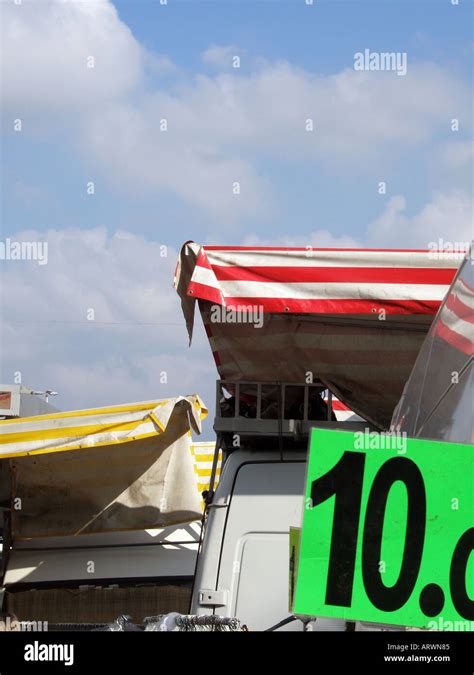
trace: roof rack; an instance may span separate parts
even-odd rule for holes
[[[328,404],[321,394],[328,389],[319,381],[301,384],[290,382],[262,382],[250,381],[216,380],[216,414],[214,424],[214,429],[217,435],[235,435],[258,438],[267,437],[283,437],[295,439],[305,439],[309,434],[310,429],[316,425],[334,428],[350,428],[354,430],[367,426],[367,422],[338,422],[332,410],[332,393],[328,391]]]

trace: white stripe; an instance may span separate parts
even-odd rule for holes
[[[214,462],[209,462],[197,461],[197,470],[208,470],[212,469],[213,463]],[[220,467],[220,462],[218,462],[218,467]]]
[[[211,269],[198,266],[196,266],[193,273],[191,280],[196,283],[202,284],[214,288],[218,288],[219,284],[214,273]]]
[[[360,420],[364,419],[352,411],[334,411],[337,420],[340,421],[346,421],[350,419],[351,418],[355,418],[351,421],[357,421],[359,418]]]
[[[24,433],[54,429],[61,429],[66,432],[70,429],[92,426],[115,426],[131,422],[138,422],[144,417],[148,415],[147,411],[138,411],[135,413],[124,413],[105,415],[96,415],[76,417],[72,417],[35,421],[22,421],[19,418],[18,422],[5,425],[4,427],[0,426],[0,439],[3,434],[18,433]]]
[[[292,282],[229,281],[217,281],[213,271],[207,268],[196,267],[192,281],[220,290],[225,297],[258,298],[319,299],[372,299],[429,300],[441,301],[450,287],[446,285],[371,283],[345,282],[340,283]]]
[[[221,281],[218,285],[226,298],[238,297],[243,298],[280,298],[298,300],[316,300],[320,299],[341,300],[347,299],[402,300],[428,300],[441,301],[450,287],[446,285],[417,285],[377,283],[281,283],[268,282],[264,283],[250,281]]]
[[[66,436],[60,438],[46,439],[40,437],[34,440],[19,442],[2,443],[0,447],[0,455],[14,452],[19,454],[29,452],[40,449],[44,451],[52,450],[56,448],[71,448],[79,445],[85,448],[89,447],[93,447],[100,443],[105,443],[124,442],[138,436],[157,433],[156,427],[154,423],[150,421],[141,424],[131,431],[125,431],[115,432],[107,431],[75,437]]]
[[[471,341],[474,341],[474,324],[471,323],[461,318],[456,314],[445,306],[442,311],[440,317],[443,324],[451,330],[456,333]]]
[[[457,269],[465,254],[440,254],[440,259],[433,259],[431,252],[389,251],[319,251],[315,250],[303,251],[210,251],[202,247],[211,265],[253,267],[263,266],[280,267],[292,266],[305,267],[370,267],[393,268],[403,267],[426,268],[450,268]]]
[[[465,305],[469,308],[474,311],[474,292],[464,285],[461,281],[455,285],[449,296],[454,296]]]

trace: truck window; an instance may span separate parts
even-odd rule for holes
[[[305,474],[305,461],[280,462],[244,463],[237,472],[225,530],[218,581],[218,589],[227,590],[230,595],[228,607],[231,616],[236,616],[251,630],[265,630],[289,615],[288,596],[281,590],[288,588],[289,568],[289,527],[300,525],[303,502]],[[328,630],[336,630],[336,624],[343,626],[345,622],[337,622],[321,619],[319,629],[326,625]],[[298,621],[285,626],[286,630],[302,631],[302,623]]]

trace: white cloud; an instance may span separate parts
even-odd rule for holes
[[[384,212],[373,222],[368,226],[367,235],[367,243],[371,246],[380,246],[408,248],[413,247],[428,248],[429,242],[436,241],[440,238],[446,241],[471,241],[473,237],[473,207],[472,198],[464,192],[459,190],[455,190],[447,193],[436,193],[431,202],[427,203],[419,212],[412,216],[407,216],[405,212],[407,206],[405,198],[399,195],[390,199]]]
[[[436,193],[431,201],[424,205],[418,212],[411,216],[406,215],[407,202],[404,196],[398,195],[391,198],[382,212],[367,228],[365,234],[357,240],[348,235],[335,236],[326,230],[315,230],[305,235],[291,235],[268,238],[248,234],[241,243],[248,246],[295,246],[299,247],[312,246],[320,248],[348,248],[369,247],[418,248],[427,249],[430,242],[441,240],[447,241],[468,242],[474,238],[473,219],[473,205],[472,198],[462,190],[454,190],[446,193]]]
[[[413,64],[404,78],[392,72],[355,72],[351,66],[336,75],[318,76],[285,62],[259,62],[248,75],[237,69],[211,77],[199,75],[192,78],[174,70],[168,57],[151,54],[141,46],[107,0],[80,2],[53,0],[49,2],[6,6],[4,15],[6,64],[4,98],[15,116],[28,117],[26,128],[34,126],[39,112],[43,125],[46,112],[51,111],[51,136],[57,133],[57,111],[63,111],[62,122],[73,127],[77,150],[123,192],[171,192],[229,230],[249,219],[263,222],[271,217],[276,199],[261,167],[263,161],[307,162],[360,173],[373,171],[376,163],[432,141],[433,135],[447,129],[453,116],[468,120],[469,93],[447,70],[430,64]],[[213,45],[202,56],[207,63],[224,63],[234,48]],[[167,74],[167,90],[146,79],[150,68]],[[241,183],[241,196],[233,195],[233,183]],[[94,56],[95,68],[86,68],[88,56]],[[313,120],[314,131],[305,131],[306,120]],[[161,131],[159,123],[166,118],[168,131]]]
[[[76,2],[72,0],[53,0],[46,2],[32,2],[25,0],[22,4],[2,3],[3,45],[2,89],[4,105],[15,111],[19,117],[29,118],[39,111],[60,111],[82,115],[85,110],[99,110],[103,104],[120,98],[141,83],[143,72],[143,50],[126,25],[121,21],[113,4],[105,0],[95,0],[91,2]],[[95,67],[87,67],[92,63],[91,56]]]
[[[471,174],[471,180],[472,178],[472,165],[474,154],[474,147],[472,141],[466,140],[459,141],[454,141],[444,144],[438,153],[438,159],[447,169],[452,170],[467,167]]]
[[[92,229],[74,229],[50,230],[45,233],[27,231],[15,236],[15,240],[34,241],[45,241],[48,245],[48,264],[43,266],[29,261],[7,261],[2,263],[5,285],[9,290],[2,302],[2,313],[5,321],[12,317],[24,316],[24,308],[28,305],[29,319],[41,321],[59,321],[82,322],[87,320],[87,310],[93,308],[97,322],[159,322],[176,316],[171,284],[177,253],[174,249],[162,249],[159,243],[148,241],[142,237],[121,231],[109,234],[104,226]]]
[[[413,65],[406,77],[401,78],[390,72],[357,72],[350,68],[334,75],[319,77],[285,62],[264,65],[252,75],[221,74],[214,78],[200,77],[163,102],[169,106],[173,118],[184,135],[199,133],[224,147],[236,143],[241,148],[262,152],[294,159],[333,160],[338,158],[357,163],[385,152],[388,146],[401,144],[408,147],[428,141],[434,129],[448,128],[453,110],[468,110],[468,94],[448,73],[432,65]],[[313,120],[314,132],[306,131],[305,124],[308,119]]]
[[[100,118],[90,119],[81,143],[106,172],[108,179],[118,187],[127,190],[133,185],[136,189],[150,191],[163,190],[177,195],[187,203],[200,208],[220,222],[224,228],[250,217],[265,217],[271,213],[271,190],[269,182],[258,174],[250,162],[233,153],[226,154],[209,138],[186,126],[187,111],[182,109],[176,114],[166,100],[146,102],[140,110],[127,106],[111,106],[104,110]],[[160,122],[164,118],[168,126],[166,131],[160,131]]]
[[[211,359],[198,358],[188,348],[180,355],[162,352],[159,357],[151,355],[144,357],[139,350],[126,359],[121,358],[117,349],[112,349],[112,355],[103,360],[92,358],[88,364],[62,361],[51,363],[44,369],[33,366],[28,372],[34,378],[39,378],[40,385],[47,388],[53,385],[60,395],[53,402],[56,406],[69,409],[108,405],[163,398],[174,396],[198,393],[209,408],[213,403],[213,376]],[[167,375],[167,383],[160,381],[164,371]]]
[[[146,49],[143,56],[145,68],[151,73],[158,75],[177,74],[179,73],[179,69],[167,55],[157,54]]]
[[[203,330],[198,327],[192,351],[188,349],[188,339],[178,297],[171,283],[178,253],[170,247],[165,258],[159,243],[124,231],[110,234],[103,226],[89,230],[69,229],[45,232],[25,231],[16,236],[15,240],[48,242],[48,265],[40,266],[34,261],[3,261],[0,268],[2,289],[8,289],[1,297],[2,317],[0,361],[2,382],[12,382],[15,372],[21,372],[23,383],[38,389],[51,388],[61,393],[54,404],[64,409],[157,398],[198,392],[212,404],[215,367]],[[87,319],[92,308],[95,314],[93,322]],[[167,382],[159,381],[163,372],[167,373]]]
[[[202,60],[208,64],[218,68],[229,68],[233,67],[233,57],[241,55],[241,50],[233,46],[222,46],[212,45],[202,53]]]
[[[453,108],[465,106],[463,90],[440,69],[427,66],[413,67],[405,78],[393,77],[393,73],[358,73],[348,70],[334,76],[318,78],[284,63],[269,65],[251,76],[225,74],[213,78],[200,76],[171,93],[157,91],[141,100],[141,106],[113,105],[105,109],[100,119],[90,120],[85,129],[82,144],[119,185],[168,190],[206,211],[226,228],[249,218],[270,218],[274,200],[270,184],[256,169],[261,159],[271,159],[339,165],[344,171],[371,172],[376,162],[386,161],[387,153],[398,154],[408,147],[418,146],[430,141],[435,130],[447,127]],[[241,182],[241,195],[237,198],[231,193],[234,181]],[[167,120],[168,130],[164,132],[159,129],[160,119]],[[313,120],[314,131],[305,131],[307,119]]]
[[[289,235],[270,238],[262,238],[256,235],[247,235],[243,240],[242,245],[247,246],[275,246],[302,247],[311,246],[317,248],[356,248],[362,245],[353,238],[345,235],[335,236],[326,230],[315,230],[306,235]]]

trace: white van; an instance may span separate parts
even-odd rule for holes
[[[199,556],[191,603],[191,614],[235,617],[250,630],[267,630],[282,622],[281,630],[302,631],[308,626],[300,620],[291,620],[289,608],[289,528],[300,527],[305,487],[307,432],[313,424],[355,431],[367,428],[367,422],[340,422],[308,419],[308,403],[319,385],[302,386],[301,400],[308,402],[300,420],[245,418],[229,413],[228,404],[224,406],[225,416],[220,416],[219,400],[216,405],[217,413],[215,424],[219,443],[223,444],[225,459],[219,485],[209,504],[202,548]],[[311,622],[311,630],[344,630],[348,627],[343,620],[321,619]],[[238,390],[239,383],[219,382],[221,389]],[[287,387],[282,383],[280,398],[284,402]],[[257,408],[265,415],[265,403],[257,401]],[[234,439],[241,440],[241,447],[233,448]],[[334,418],[329,406],[326,417]]]
[[[300,452],[284,452],[282,460],[278,452],[241,450],[231,453],[222,474],[221,481],[210,507],[202,551],[199,559],[190,613],[237,617],[250,630],[266,630],[289,616],[288,582],[289,572],[289,527],[300,525],[302,512],[306,462],[305,454]],[[345,630],[344,622],[321,619],[317,621],[316,630]],[[303,630],[303,625],[299,620],[283,626],[284,630]]]

